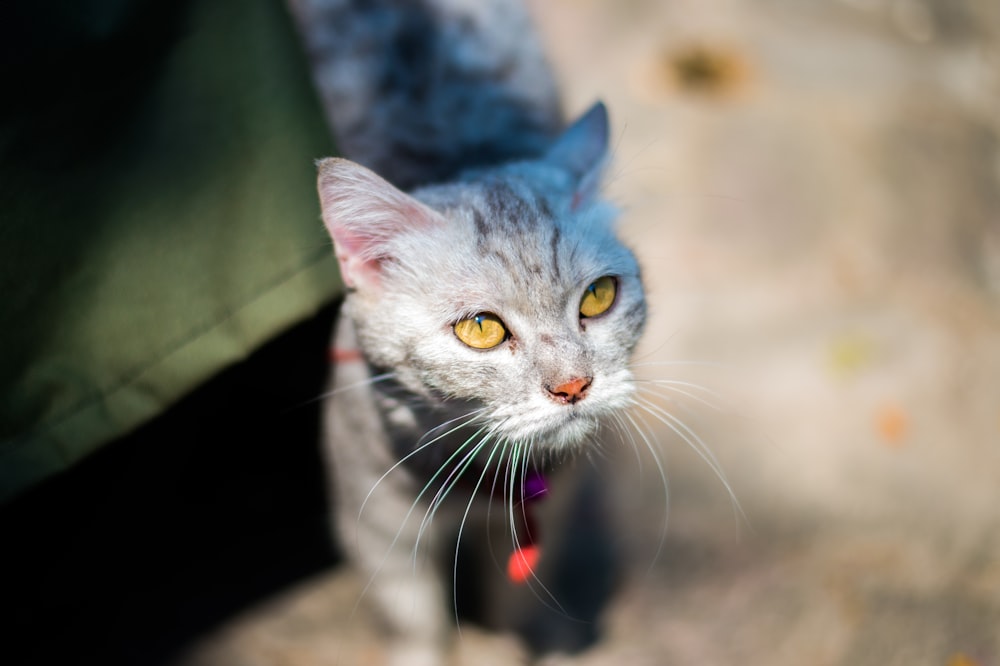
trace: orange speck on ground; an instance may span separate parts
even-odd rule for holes
[[[956,653],[950,657],[947,663],[947,666],[981,666],[980,662],[963,653]]]
[[[882,441],[890,447],[899,447],[903,445],[908,429],[908,416],[901,406],[894,403],[887,403],[882,405],[877,409],[875,419],[876,430]]]

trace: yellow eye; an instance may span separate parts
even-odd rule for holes
[[[487,313],[481,313],[461,321],[454,325],[455,335],[464,343],[470,347],[478,349],[489,349],[495,347],[504,341],[507,336],[507,331],[501,320],[494,315]]]
[[[598,279],[587,287],[580,305],[580,315],[585,318],[597,316],[607,311],[615,301],[617,284],[615,278],[609,276],[605,276]]]

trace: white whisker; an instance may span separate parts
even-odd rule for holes
[[[525,443],[515,445],[515,451],[512,456],[513,462],[509,476],[508,487],[510,499],[508,506],[508,515],[514,554],[520,552],[523,544],[517,534],[515,515],[515,498],[520,498],[519,506],[523,524],[530,529],[525,498],[525,486],[528,469],[534,453],[535,443],[533,439]],[[525,580],[537,600],[551,611],[560,613],[563,617],[575,621],[581,621],[570,615],[555,595],[538,576],[536,571],[530,569],[530,577]],[[521,492],[515,492],[519,483]]]
[[[636,404],[658,421],[667,427],[691,447],[694,452],[706,462],[727,491],[729,495],[734,508],[734,513],[737,519],[741,517],[746,521],[746,516],[736,495],[718,460],[712,451],[698,435],[680,419],[664,408],[644,398],[635,397]]]
[[[728,367],[726,364],[715,361],[708,361],[687,359],[689,360],[671,360],[651,361],[638,363],[634,362],[628,365],[632,369],[655,367],[668,367],[691,366],[706,367],[720,369]]]
[[[695,383],[677,380],[662,380],[635,380],[640,384],[654,385],[658,388],[664,389],[673,394],[678,394],[693,400],[720,413],[724,412],[731,411],[708,399],[696,393],[695,391],[700,391],[721,402],[726,399],[717,392]]]
[[[311,404],[343,393],[348,391],[371,386],[373,385],[396,377],[396,373],[392,372],[382,373],[366,379],[343,386],[337,388],[333,390],[322,393],[303,404]]]
[[[358,603],[365,596],[385,564],[399,540],[406,526],[423,495],[441,472],[445,465],[459,455],[469,442],[485,430],[487,426],[482,426],[471,436],[451,455],[426,484],[411,504],[409,509],[400,522],[400,526],[359,595]],[[359,510],[357,520],[361,521],[365,507],[377,488],[386,477],[413,456],[445,437],[476,421],[482,410],[473,410],[465,415],[449,421],[450,424],[465,418],[462,423],[430,440],[415,449],[395,463],[379,478],[368,492]],[[414,547],[414,564],[416,555],[418,540]]]
[[[417,455],[430,446],[476,421],[484,410],[478,409],[448,421],[444,424],[437,426],[429,432],[436,430],[463,419],[467,419],[458,425],[421,444],[423,437],[419,440],[414,449],[395,463],[380,476],[369,490],[359,510],[357,519],[360,521],[366,505],[379,485],[392,473],[403,465],[411,458]],[[469,439],[486,430],[486,426],[483,426],[472,435]],[[455,451],[452,455],[453,458],[459,452]]]
[[[663,491],[663,522],[656,550],[645,573],[648,575],[659,558],[665,543],[669,520],[670,499],[669,494],[669,483],[665,467],[650,436],[652,430],[640,414],[635,415],[625,412],[622,416],[629,421],[642,440],[654,462],[659,474]]]
[[[495,443],[490,453],[483,465],[482,470],[471,492],[460,522],[455,544],[452,587],[453,591],[453,605],[457,630],[461,638],[461,628],[458,616],[458,603],[457,599],[458,587],[458,561],[462,538],[467,520],[478,492],[489,470],[490,465],[499,447]],[[493,431],[476,447],[477,451],[482,448],[491,436]]]
[[[418,543],[425,530],[432,520],[437,511],[457,484],[462,476],[472,465],[476,457],[494,437],[497,430],[495,425],[485,432],[485,436],[468,451],[462,455],[462,459],[453,466],[432,499],[419,527],[417,539]],[[476,437],[483,433],[485,427],[478,430],[457,448],[449,458],[443,462],[418,495],[415,502],[419,500],[427,489],[441,473],[469,444]],[[496,451],[496,444],[484,465],[484,473]]]
[[[494,467],[494,472],[490,492],[491,501],[487,504],[486,518],[488,525],[491,521],[493,514],[493,498],[497,498],[498,488],[500,492],[501,509],[505,510],[507,498],[505,485],[501,479],[501,471],[505,480],[509,472],[512,456],[507,454],[511,443],[507,438],[502,438],[501,443],[502,448],[497,463]],[[491,558],[498,571],[502,571],[502,565],[497,561],[493,539],[492,530],[487,530],[487,548]]]
[[[638,488],[641,494],[643,487],[645,466],[635,438],[625,421],[625,415],[621,413],[615,413],[612,416],[616,431],[618,435],[619,442],[623,444],[627,441],[634,454],[636,460],[637,470]],[[637,427],[632,422],[633,428]]]

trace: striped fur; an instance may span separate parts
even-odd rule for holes
[[[290,0],[312,61],[317,86],[342,153],[373,170],[403,189],[453,178],[461,170],[541,153],[559,129],[561,120],[555,88],[526,13],[519,3],[506,0]]]

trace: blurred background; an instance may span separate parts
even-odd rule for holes
[[[832,664],[1000,664],[1000,4],[995,2],[914,0],[732,1],[712,2],[540,2],[534,3],[572,109],[599,95],[610,101],[619,135],[613,190],[626,209],[625,228],[645,263],[653,317],[645,342],[650,361],[697,360],[719,365],[649,368],[650,376],[686,379],[719,392],[725,419],[699,407],[691,420],[726,472],[747,519],[736,526],[728,495],[703,462],[674,437],[662,436],[673,498],[666,546],[654,572],[613,617],[619,641],[579,663]]]
[[[676,433],[657,427],[658,450],[670,484],[666,542],[656,556],[664,521],[663,485],[654,463],[644,460],[642,491],[622,491],[632,571],[607,616],[607,639],[569,664],[842,664],[956,666],[1000,664],[1000,4],[989,0],[623,0],[535,0],[530,3],[572,115],[601,97],[611,109],[615,145],[609,192],[623,209],[622,229],[645,267],[652,316],[638,360],[644,378],[685,381],[687,395],[649,384],[646,395],[682,418],[716,456],[742,512],[711,468]],[[315,579],[248,614],[190,655],[191,663],[314,664],[340,654],[341,663],[365,663],[366,655],[344,646],[353,637],[365,641],[361,622],[350,621],[357,584],[336,574]],[[468,628],[460,649],[469,664],[516,664],[516,647]],[[623,489],[637,488],[635,458],[626,451],[619,471]]]

